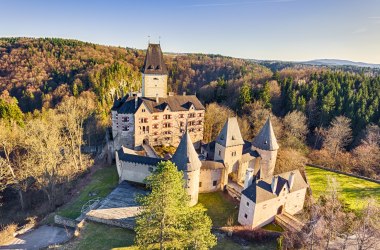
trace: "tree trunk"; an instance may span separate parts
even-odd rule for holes
[[[23,194],[21,189],[19,187],[17,191],[18,191],[19,200],[21,207],[22,211],[26,210],[25,209],[25,204]]]

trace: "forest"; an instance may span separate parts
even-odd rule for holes
[[[145,54],[144,50],[99,45],[73,40],[50,38],[0,38],[0,198],[3,193],[3,201],[13,194],[19,198],[15,207],[36,208],[41,199],[46,201],[45,210],[50,211],[61,204],[59,193],[65,193],[73,184],[73,180],[85,173],[92,163],[91,158],[79,151],[82,145],[103,145],[106,130],[110,124],[109,111],[115,98],[119,98],[130,91],[138,91],[141,87],[141,69]],[[313,163],[376,179],[380,179],[380,79],[379,70],[366,68],[313,66],[284,63],[259,62],[217,55],[165,53],[165,60],[169,73],[169,90],[178,93],[196,94],[206,107],[204,141],[208,142],[216,137],[228,116],[237,116],[244,140],[253,139],[270,114],[280,148],[276,171],[281,172],[303,166],[307,163]],[[44,151],[48,157],[35,157]],[[43,143],[38,143],[41,135],[45,135]]]

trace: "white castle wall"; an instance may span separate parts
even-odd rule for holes
[[[199,188],[200,172],[199,168],[198,170],[192,171],[187,172],[187,171],[184,172],[185,186],[186,191],[187,193],[190,197],[190,201],[189,205],[192,206],[196,204],[197,204],[198,200]]]
[[[155,98],[157,96],[166,98],[167,96],[167,80],[168,76],[167,75],[153,74],[142,74],[142,96],[145,97],[153,97]]]
[[[199,183],[200,181],[199,188],[199,192],[202,193],[214,192],[220,190],[221,190],[222,186],[221,185],[221,180],[223,172],[223,169],[201,169],[200,174],[200,178]],[[216,185],[214,187],[214,181],[216,181]]]

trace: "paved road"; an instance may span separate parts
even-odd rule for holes
[[[47,247],[47,246],[62,243],[70,239],[73,234],[73,230],[59,227],[47,226],[45,225],[35,229],[32,231],[22,235],[17,236],[14,240],[7,245],[1,246],[0,245],[0,249],[20,249],[35,250]]]

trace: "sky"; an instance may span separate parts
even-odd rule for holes
[[[165,1],[131,0],[60,0],[0,0],[0,37],[51,37],[70,38],[100,44],[145,49],[149,42],[160,42],[163,51],[167,52],[220,54],[233,57],[268,60],[303,61],[315,59],[342,59],[380,64],[380,0],[218,0],[169,0]]]

